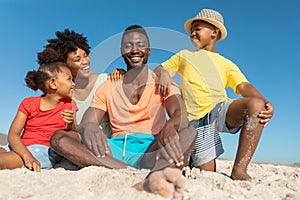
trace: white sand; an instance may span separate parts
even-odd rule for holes
[[[0,170],[0,200],[15,200],[22,199],[31,200],[70,199],[74,200],[78,199],[91,200],[97,199],[118,200],[153,200],[166,199],[159,196],[145,192],[139,192],[130,187],[135,183],[141,181],[147,175],[148,171],[130,170],[111,170],[100,167],[88,167],[77,171],[68,171],[61,168],[49,170],[44,170],[40,173],[32,172],[24,168],[12,170]],[[183,200],[218,199],[236,199],[240,200],[247,199],[295,199],[300,200],[300,167],[278,166],[267,164],[250,164],[248,171],[253,178],[252,182],[234,181],[227,177],[230,173],[232,165],[232,161],[222,160],[218,160],[217,165],[217,173],[198,171],[200,170],[186,170],[187,178],[187,185],[181,199]]]

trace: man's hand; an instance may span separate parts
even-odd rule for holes
[[[170,163],[174,163],[177,167],[179,167],[184,165],[184,158],[179,139],[179,136],[177,131],[174,126],[167,122],[163,129],[162,129],[160,134],[158,136],[158,145],[160,149],[160,154],[157,156],[161,156],[165,159]]]
[[[112,156],[106,136],[102,130],[97,125],[90,123],[88,123],[82,128],[80,132],[82,139],[83,143],[95,156],[99,157]]]

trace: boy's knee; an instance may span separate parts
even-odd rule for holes
[[[249,112],[254,113],[259,112],[265,110],[265,103],[263,99],[257,98],[252,98],[248,101],[247,105],[247,109],[248,107]]]

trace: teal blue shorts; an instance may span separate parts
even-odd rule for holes
[[[118,136],[111,138],[108,139],[108,143],[110,144],[110,147],[112,154],[113,157],[133,167],[137,168],[138,166],[138,162],[144,155],[152,144],[155,142],[156,138],[155,136],[147,134],[142,134],[136,133],[138,134],[129,134],[125,136]]]

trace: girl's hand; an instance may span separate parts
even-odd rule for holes
[[[72,124],[74,122],[75,116],[75,112],[72,110],[66,110],[62,112],[61,113],[62,117],[64,121],[68,124]]]
[[[110,80],[114,82],[115,82],[123,78],[123,77],[126,72],[125,70],[118,68],[117,68],[113,70],[112,73],[108,75],[108,80]]]
[[[23,160],[26,168],[28,168],[28,169],[36,172],[40,172],[41,171],[40,168],[40,162],[37,160],[31,155],[27,155],[23,157]]]

